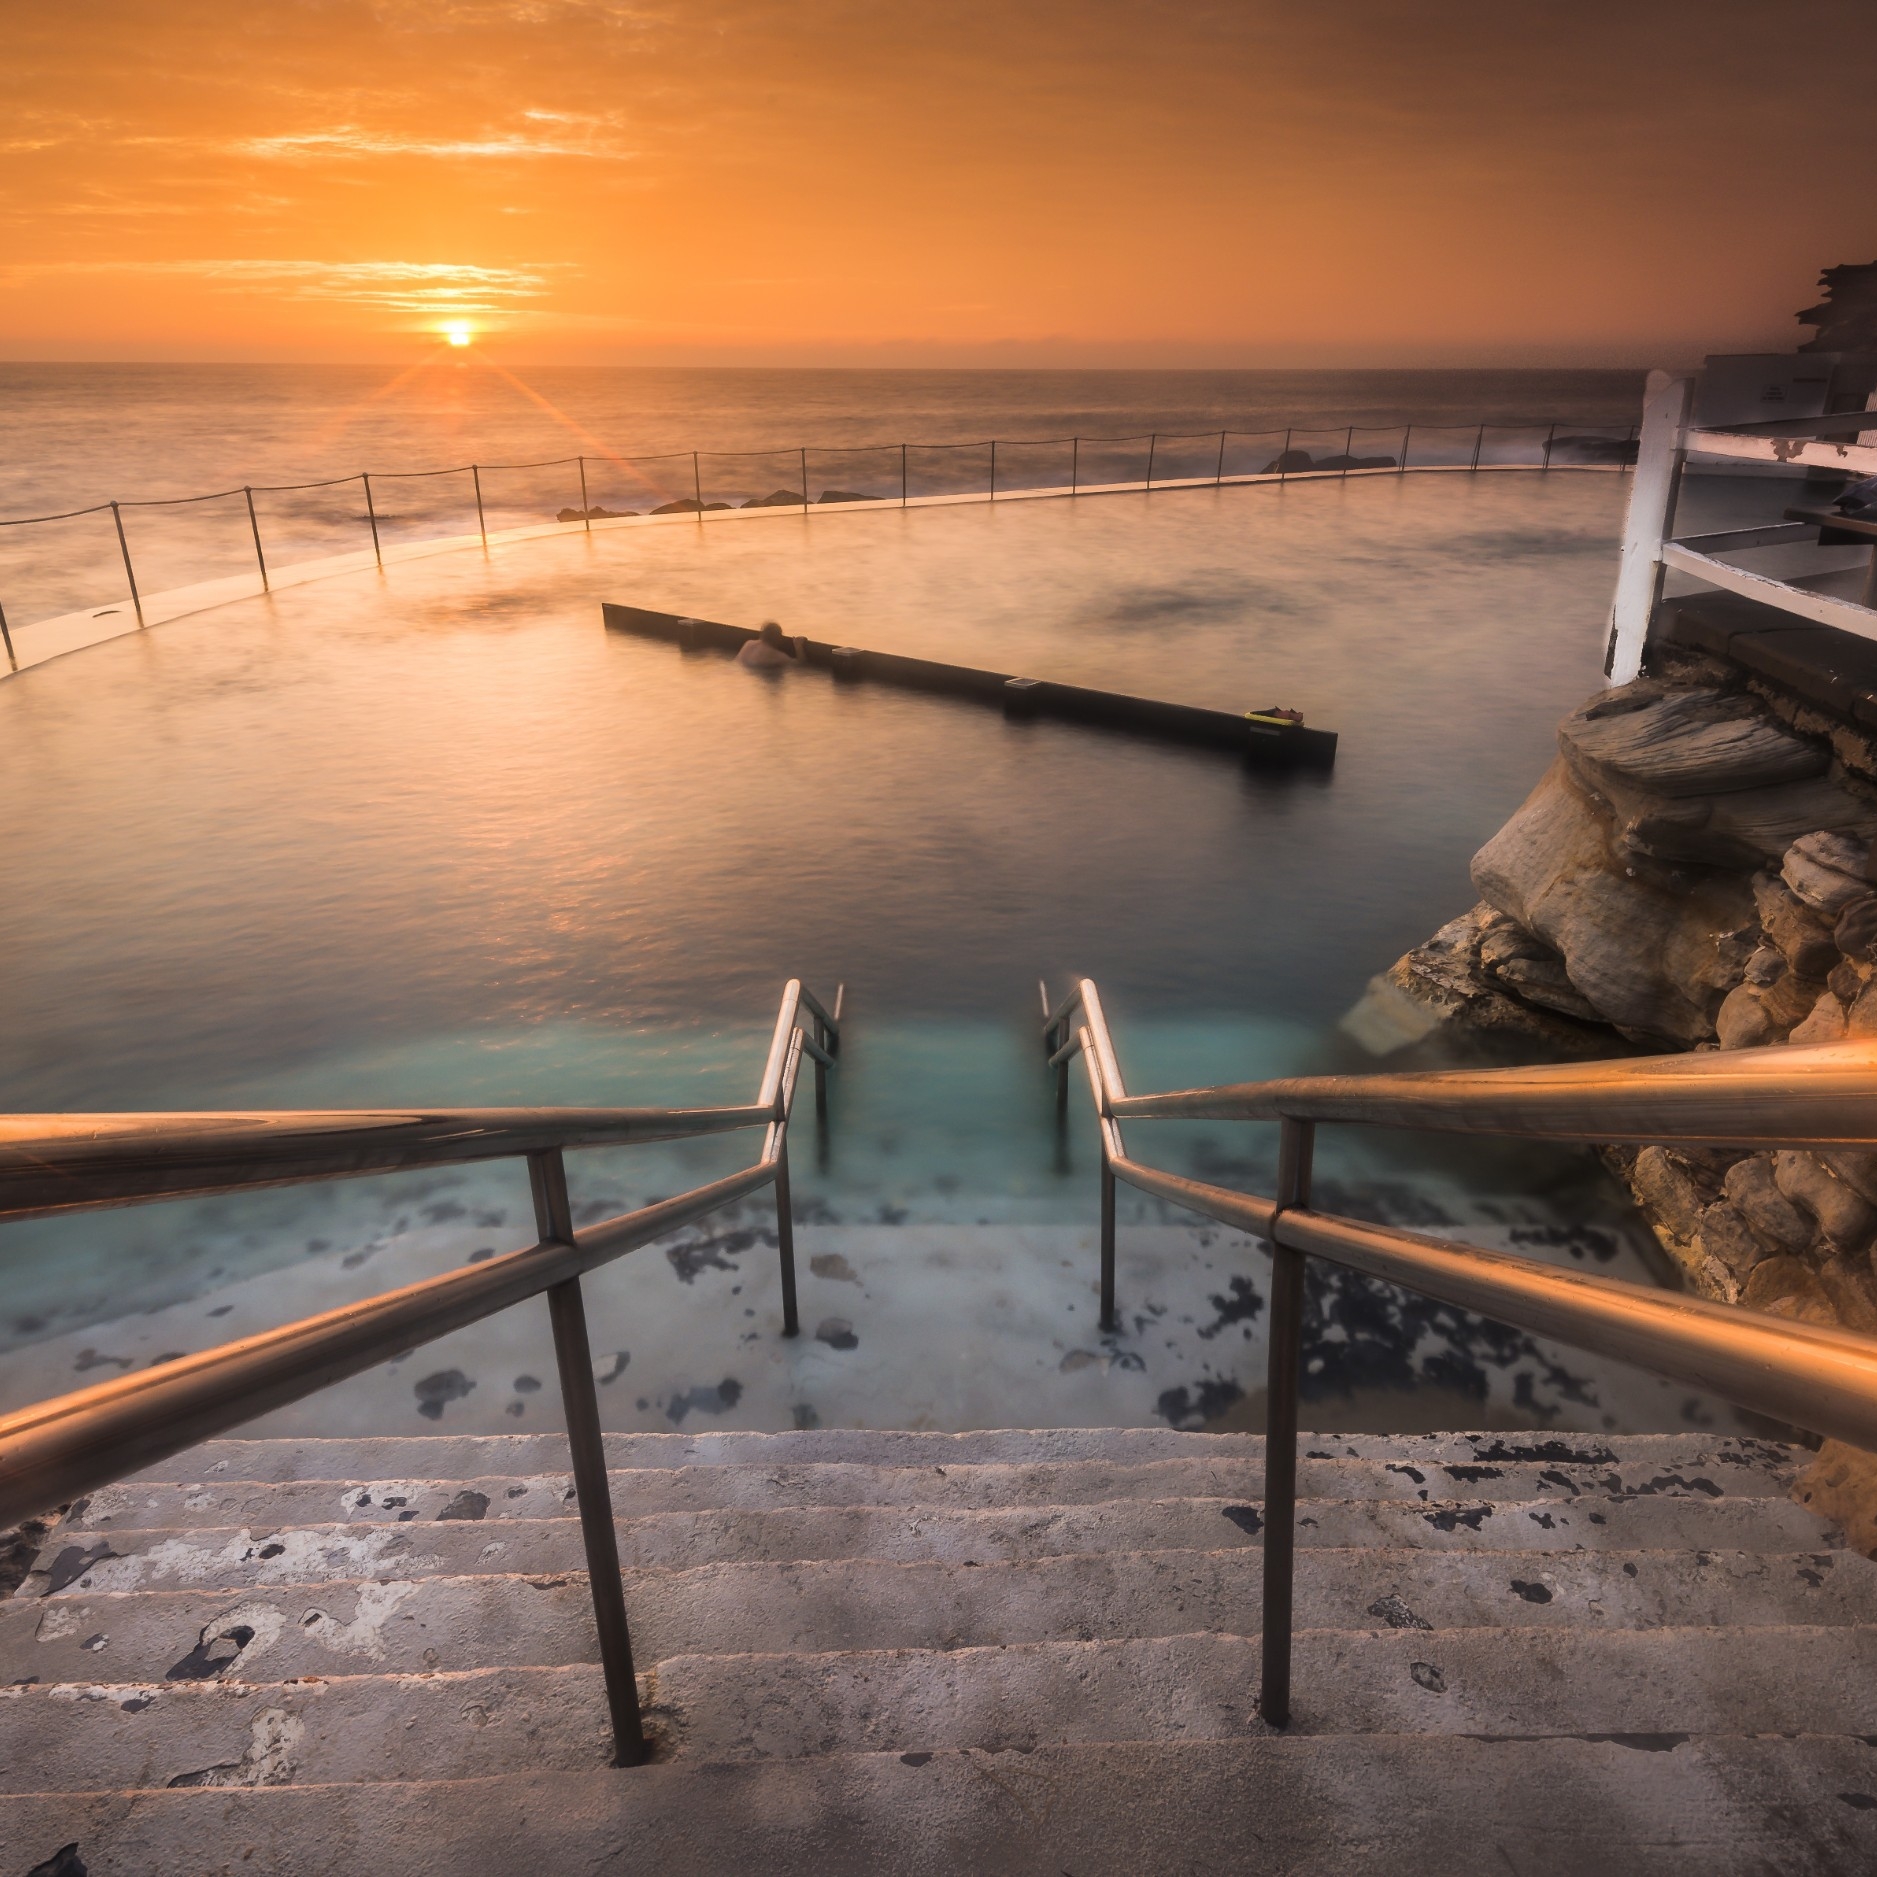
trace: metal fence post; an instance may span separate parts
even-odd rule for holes
[[[1402,473],[1406,473],[1408,467],[1409,447],[1412,431],[1412,425],[1408,424],[1404,429],[1401,458],[1399,467]]]
[[[573,1471],[615,1746],[615,1763],[623,1767],[642,1764],[647,1754],[625,1607],[592,1361],[579,1277],[575,1276],[549,1289],[548,1298]],[[539,1238],[544,1242],[573,1243],[573,1226],[561,1150],[551,1149],[528,1156]]]
[[[991,439],[990,444],[989,499],[994,502],[996,498],[996,439]]]
[[[581,516],[586,532],[590,534],[591,528],[590,507],[584,465],[584,455],[577,458],[579,474],[581,501]]]
[[[259,533],[252,488],[243,487],[264,594],[271,591],[268,573]]]
[[[1550,426],[1544,446],[1542,467],[1547,471],[1550,466],[1553,442],[1555,437],[1557,427],[1555,420]]]
[[[6,620],[3,606],[0,606],[0,641],[4,646],[11,670],[17,672],[19,668]]]
[[[1284,443],[1279,458],[1278,467],[1281,484],[1288,478],[1288,459],[1290,455],[1293,428],[1287,427],[1284,436]]]
[[[1473,453],[1470,467],[1472,471],[1477,471],[1480,465],[1483,443],[1484,426],[1483,421],[1477,429],[1475,448]]]
[[[1223,463],[1226,445],[1227,433],[1223,431],[1220,434],[1218,456],[1215,472],[1215,487],[1222,484]]]
[[[375,561],[382,569],[382,554],[377,519],[368,474],[362,474],[361,479],[363,484],[368,513],[368,519],[373,541]]]
[[[1354,425],[1349,425],[1347,430],[1342,474],[1346,477],[1349,472],[1350,465],[1353,455],[1353,435]]]
[[[471,471],[474,488],[480,539],[485,552],[488,544],[482,493],[480,485],[479,467],[471,464]]]
[[[1072,469],[1071,492],[1072,496],[1079,492],[1079,436],[1072,439]]]
[[[145,621],[118,502],[112,501],[109,505],[111,509],[132,599],[135,614],[139,628],[144,627]]]
[[[806,451],[804,446],[800,451],[801,497],[805,512],[809,505],[808,490],[808,480],[806,464]]]
[[[1276,1214],[1272,1227],[1273,1268],[1266,1418],[1263,1575],[1259,1713],[1272,1726],[1283,1727],[1289,1722],[1294,1586],[1298,1401],[1306,1255],[1281,1244],[1282,1210],[1309,1204],[1314,1123],[1282,1120]]]
[[[902,509],[908,505],[908,489],[907,446],[903,442],[900,448],[901,461],[902,501]]]
[[[1150,438],[1150,450],[1146,470],[1145,483],[1144,487],[1146,492],[1151,492],[1155,457],[1157,449],[1157,433],[1153,433]]]
[[[701,474],[698,452],[693,451],[694,493],[694,499],[700,522],[703,511],[703,507],[701,495]]]

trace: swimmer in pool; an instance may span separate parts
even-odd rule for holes
[[[784,635],[778,621],[764,621],[756,639],[744,643],[737,655],[737,662],[747,668],[768,671],[786,670],[798,662],[794,646]]]

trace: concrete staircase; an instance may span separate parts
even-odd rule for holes
[[[963,1434],[832,1432],[608,1437],[627,1595],[657,1762],[613,1771],[563,1441],[544,1437],[214,1443],[75,1506],[45,1535],[0,1621],[0,1877],[219,1872],[399,1873],[1032,1872],[1586,1873],[1867,1871],[1877,1867],[1877,1571],[1788,1495],[1800,1455],[1770,1444],[1685,1436],[1310,1437],[1301,1468],[1294,1725],[1278,1736],[1255,1717],[1263,1442],[1247,1436],[1113,1429]]]

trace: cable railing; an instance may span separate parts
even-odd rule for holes
[[[817,1120],[827,1121],[827,1075],[840,1053],[842,992],[828,1009],[795,979],[785,986],[756,1098],[750,1104],[698,1109],[491,1109],[432,1112],[305,1111],[226,1114],[23,1115],[0,1118],[0,1221],[503,1158],[526,1158],[538,1236],[535,1245],[0,1416],[0,1529],[29,1518],[544,1292],[547,1296],[617,1764],[638,1765],[646,1755],[581,1285],[582,1275],[767,1186],[774,1192],[785,1336],[799,1334],[787,1135],[804,1054],[814,1062]],[[762,1147],[751,1165],[691,1190],[576,1229],[563,1156],[571,1149],[691,1138],[761,1127]]]
[[[279,542],[321,546],[327,559],[369,547],[372,565],[383,567],[388,547],[446,540],[481,545],[545,526],[584,530],[663,518],[710,519],[860,505],[921,506],[962,502],[1092,496],[1439,470],[1627,469],[1635,460],[1637,426],[1555,421],[1312,425],[1133,434],[628,454],[592,453],[522,462],[468,463],[420,470],[370,471],[288,484],[246,484],[188,496],[113,499],[51,513],[0,518],[0,545],[11,539],[4,531],[55,527],[109,516],[108,530],[95,542],[78,541],[65,557],[102,554],[119,567],[136,627],[145,627],[152,551],[146,539],[135,556],[125,517],[225,502],[235,506],[227,540],[198,547],[223,567],[248,558],[257,594],[270,593],[286,568]],[[384,504],[384,484],[432,483],[464,478],[459,495],[411,516]],[[355,489],[358,504],[309,528],[296,523],[284,498]],[[7,592],[0,586],[0,648],[17,671],[13,629],[85,609],[69,606],[7,621]],[[544,471],[562,476],[558,501],[547,483],[502,486],[495,478],[538,477]]]
[[[1115,1333],[1115,1194],[1117,1182],[1267,1240],[1272,1250],[1259,1712],[1276,1727],[1290,1719],[1298,1417],[1306,1259],[1318,1257],[1495,1320],[1692,1385],[1784,1423],[1877,1451],[1877,1339],[1601,1278],[1311,1209],[1313,1138],[1318,1123],[1346,1123],[1583,1143],[1644,1142],[1712,1147],[1839,1148],[1877,1144],[1877,1043],[1820,1044],[1533,1068],[1292,1079],[1130,1096],[1095,984],[1083,978],[1056,1004],[1042,987],[1044,1055],[1056,1072],[1058,1112],[1066,1114],[1070,1060],[1083,1057],[1100,1129],[1100,1314],[1103,1331]],[[1275,1120],[1281,1128],[1275,1191],[1267,1198],[1177,1175],[1132,1158],[1121,1131],[1124,1120]]]

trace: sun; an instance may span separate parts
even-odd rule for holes
[[[444,336],[452,347],[466,347],[471,344],[473,336],[473,328],[467,320],[456,320],[444,324],[441,329]]]

